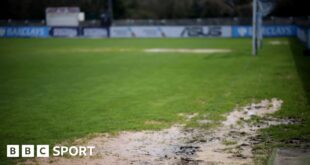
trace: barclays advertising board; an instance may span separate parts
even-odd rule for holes
[[[41,26],[34,27],[30,26],[17,26],[13,27],[0,27],[0,37],[31,37],[40,38],[49,37],[49,27]]]
[[[296,36],[297,31],[297,27],[293,25],[279,25],[269,26],[267,25],[263,27],[263,36],[266,37],[283,37]],[[252,27],[250,26],[233,26],[232,29],[232,36],[235,37],[251,37],[252,35]]]

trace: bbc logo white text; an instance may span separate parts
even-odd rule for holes
[[[33,145],[29,144],[27,145],[7,145],[7,157],[12,158],[22,157],[27,158],[37,157],[42,158],[51,156],[50,155],[50,150],[49,145]],[[52,149],[52,156],[56,156],[55,157],[67,155],[72,156],[92,156],[93,154],[93,149],[96,147],[92,146],[69,146],[71,147],[65,146],[54,146]]]

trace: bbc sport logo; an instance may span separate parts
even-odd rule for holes
[[[25,145],[17,145],[13,144],[15,145],[7,145],[7,157],[10,158],[19,158],[17,157],[28,158],[36,157],[43,158],[50,157],[50,146],[48,145],[33,145],[29,144]],[[69,146],[71,147],[65,146],[53,146],[51,155],[55,157],[64,156],[64,155],[75,156],[92,156],[94,152],[95,147],[93,146]]]

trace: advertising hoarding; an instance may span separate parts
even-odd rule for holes
[[[32,37],[36,38],[43,37],[49,37],[49,27],[43,26],[11,26],[9,27],[0,27],[0,37]]]
[[[263,36],[266,37],[285,37],[296,36],[297,30],[296,26],[292,25],[279,25],[269,26],[267,25],[263,27]],[[252,27],[250,26],[232,26],[232,37],[251,37],[252,35]]]
[[[166,38],[187,37],[231,37],[231,27],[229,26],[112,26],[111,29],[111,36],[117,38],[127,38],[134,37],[141,38],[161,38],[168,37]]]

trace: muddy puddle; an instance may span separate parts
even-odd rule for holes
[[[151,49],[145,49],[144,52],[149,53],[193,53],[202,54],[200,53],[204,54],[219,53],[228,53],[232,51],[229,49],[183,49],[185,48],[181,49],[164,48],[153,48]]]
[[[253,158],[252,149],[254,145],[261,142],[257,130],[269,127],[273,125],[286,124],[294,124],[296,121],[271,118],[267,116],[280,110],[283,101],[275,98],[270,100],[262,100],[261,102],[237,108],[227,115],[226,120],[221,123],[221,126],[211,130],[207,130],[187,128],[182,125],[175,125],[167,129],[159,131],[122,132],[115,136],[105,135],[99,135],[90,139],[84,140],[82,144],[96,146],[95,152],[95,156],[80,158],[62,158],[36,159],[35,161],[40,164],[104,164],[106,165],[139,164],[207,164],[214,165],[253,164]],[[179,114],[184,116],[184,120],[193,120],[198,114]],[[264,117],[258,122],[250,121],[255,117]],[[213,122],[205,119],[201,124]]]

